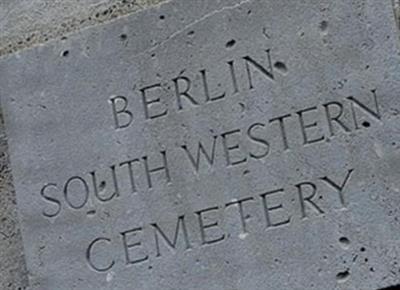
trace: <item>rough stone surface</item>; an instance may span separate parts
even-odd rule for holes
[[[42,43],[55,38],[60,38],[73,31],[105,22],[118,17],[147,8],[166,1],[166,0],[69,0],[28,0],[18,1],[6,0],[0,2],[0,56]]]
[[[27,284],[27,278],[20,233],[19,230],[16,209],[15,194],[10,170],[7,147],[7,140],[4,131],[4,125],[1,120],[0,129],[1,134],[0,137],[0,193],[0,208],[1,206],[0,216],[0,283],[4,289],[24,289]]]
[[[392,1],[219,1],[209,0],[198,4],[176,1],[76,33],[60,40],[6,57],[0,63],[0,94],[4,112],[31,289],[302,289],[378,289],[393,285],[399,280],[399,163],[400,61],[397,30]],[[9,232],[2,230],[3,240],[14,245]],[[4,167],[5,182],[10,183],[9,171]]]

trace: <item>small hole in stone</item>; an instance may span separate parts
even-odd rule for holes
[[[99,186],[100,191],[104,190],[106,186],[106,182],[104,181],[102,181]]]
[[[67,50],[66,50],[62,52],[62,56],[65,57],[67,57],[69,55],[69,51]]]
[[[348,238],[346,237],[341,237],[340,239],[339,237],[339,242],[345,245],[351,244],[350,243],[350,242]]]
[[[362,124],[362,126],[366,128],[370,127],[370,123],[367,121],[363,121]]]
[[[350,274],[351,273],[347,270],[345,270],[345,271],[337,273],[336,277],[339,283],[340,282],[344,282],[349,278]]]
[[[361,247],[360,250],[361,252],[365,252],[366,251],[365,247]]]
[[[160,15],[159,18],[160,20],[164,20],[165,18],[165,16],[164,15]]]
[[[319,28],[320,26],[321,31],[324,32],[327,30],[328,26],[328,22],[324,20],[324,21],[321,22]]]
[[[274,66],[275,68],[284,73],[286,73],[288,69],[287,68],[285,64],[285,63],[279,61],[275,63]]]
[[[121,34],[120,37],[121,40],[123,41],[127,39],[127,35],[125,34]]]
[[[229,41],[226,43],[226,48],[232,48],[236,43],[237,42],[233,39]]]

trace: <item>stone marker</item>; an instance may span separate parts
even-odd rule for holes
[[[214,1],[193,2],[188,10],[186,1],[172,1],[155,9],[144,11],[5,58],[0,63],[0,93],[6,124],[31,289],[219,289],[223,290],[292,289],[377,289],[395,284],[399,280],[400,224],[399,220],[400,184],[400,64],[397,29],[391,1]]]

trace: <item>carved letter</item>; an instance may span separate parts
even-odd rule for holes
[[[57,184],[51,183],[50,184],[46,184],[41,190],[41,196],[47,201],[57,206],[57,208],[53,213],[45,212],[47,211],[43,210],[43,215],[47,217],[54,217],[58,215],[60,213],[61,209],[61,202],[57,199],[53,197],[46,195],[45,190],[50,187],[55,187],[53,188],[57,189]]]
[[[249,89],[253,89],[254,88],[251,74],[250,65],[250,64],[263,74],[270,80],[274,80],[273,67],[271,60],[270,51],[271,50],[267,50],[266,49],[269,68],[268,70],[249,56],[242,57],[245,61],[247,72],[249,84]]]
[[[231,75],[233,91],[233,95],[234,94],[240,91],[239,90],[236,75],[234,65],[234,61],[231,61],[227,62],[229,66]]]
[[[213,142],[211,150],[210,149],[211,153],[208,153],[201,142],[200,141],[198,147],[197,151],[197,155],[196,160],[190,152],[186,145],[181,146],[187,154],[188,157],[191,163],[197,172],[199,171],[200,167],[200,160],[202,153],[209,164],[211,166],[213,165],[214,161],[217,136],[213,136]]]
[[[343,112],[343,106],[341,103],[337,102],[330,102],[323,105],[325,107],[326,117],[327,119],[331,137],[335,135],[334,133],[333,126],[333,122],[335,122],[346,132],[351,132],[350,128],[346,125],[345,125],[343,121],[339,119],[342,116]],[[330,107],[335,106],[338,108],[338,113],[333,117],[330,109]]]
[[[174,237],[172,242],[167,236],[160,228],[156,223],[152,224],[151,224],[154,228],[154,232],[157,251],[156,257],[162,256],[161,255],[159,241],[159,237],[157,236],[161,235],[169,247],[176,249],[177,242],[178,238],[180,225],[181,225],[184,240],[186,245],[186,249],[190,249],[191,248],[190,244],[187,230],[184,218],[184,216],[180,216],[178,219],[176,227]]]
[[[219,228],[219,224],[218,221],[212,222],[213,223],[204,224],[204,222],[203,217],[204,219],[203,213],[214,211],[219,211],[219,207],[212,207],[195,212],[198,216],[199,223],[201,236],[202,245],[209,244],[213,244],[224,240],[225,238],[225,234],[222,234],[218,237],[216,237],[212,239],[207,239],[206,231],[204,230],[211,228]],[[211,218],[206,218],[209,219]]]
[[[232,205],[238,205],[238,206],[242,228],[243,233],[247,233],[247,220],[251,218],[250,214],[244,214],[244,210],[243,205],[244,203],[250,201],[254,201],[254,199],[253,197],[249,197],[247,198],[246,198],[231,202],[226,204],[226,208],[227,208]]]
[[[145,169],[145,171],[148,183],[149,188],[152,188],[152,185],[151,174],[156,172],[163,171],[165,172],[167,183],[171,182],[171,180],[169,172],[168,164],[167,160],[166,151],[162,151],[160,152],[162,155],[163,165],[155,168],[150,169],[148,163],[147,156],[145,156],[143,157]]]
[[[217,96],[213,97],[210,94],[207,77],[207,71],[205,70],[201,70],[200,72],[202,77],[204,90],[206,98],[206,103],[222,99],[225,97],[226,93],[224,92]]]
[[[92,250],[95,245],[101,242],[111,243],[111,240],[107,238],[101,238],[101,237],[92,241],[87,249],[86,254],[86,258],[88,263],[93,270],[100,272],[105,272],[109,270],[114,266],[115,262],[114,260],[111,261],[108,266],[103,267],[97,266],[96,266],[92,260]]]
[[[327,176],[320,178],[322,180],[332,187],[336,190],[338,191],[341,204],[342,204],[343,208],[346,208],[347,203],[346,202],[343,193],[344,188],[347,184],[349,180],[354,169],[349,169],[351,170],[348,170],[347,174],[344,179],[344,180],[340,185],[335,182],[330,178]]]
[[[363,111],[379,121],[381,120],[381,116],[379,111],[379,107],[377,99],[376,90],[372,90],[372,93],[374,97],[375,111],[370,108],[366,105],[361,102],[354,97],[352,96],[351,96],[346,99],[350,100],[351,104],[352,113],[355,126],[356,130],[360,128],[357,121],[355,109],[355,105],[356,105],[363,110]]]
[[[267,200],[267,196],[280,193],[284,194],[284,189],[278,189],[276,190],[271,191],[261,194],[260,197],[262,198],[262,202],[266,221],[267,228],[272,227],[277,227],[282,225],[289,224],[291,220],[291,216],[290,216],[286,219],[275,223],[271,222],[270,213],[271,212],[283,208],[283,205],[280,203],[276,205],[272,206],[268,206]]]
[[[294,185],[298,188],[298,192],[300,200],[301,209],[302,215],[302,219],[307,218],[306,208],[305,203],[308,202],[318,213],[323,214],[324,212],[312,199],[314,198],[316,194],[317,188],[315,184],[310,182],[303,182],[296,185]],[[310,189],[311,187],[312,193],[307,197],[305,197],[303,193],[303,188],[308,186]]]
[[[286,115],[274,118],[269,121],[271,123],[275,121],[278,121],[279,123],[283,145],[284,150],[288,150],[289,148],[288,140],[285,125],[284,121],[287,117],[288,118],[292,116],[289,114]]]
[[[268,142],[266,140],[259,137],[255,136],[254,132],[257,128],[261,127],[265,127],[265,124],[259,123],[254,123],[256,124],[252,124],[248,129],[247,134],[249,137],[253,142],[261,145],[265,148],[263,153],[255,153],[251,152],[249,153],[250,157],[254,158],[255,159],[261,159],[267,156],[269,152],[270,146]]]
[[[115,129],[122,129],[127,127],[131,124],[133,120],[133,116],[132,112],[127,109],[128,105],[128,101],[126,97],[122,96],[115,96],[110,99],[110,101],[112,108],[113,115],[115,123]],[[122,106],[119,108],[117,108],[117,103],[122,103]],[[123,115],[124,117],[125,121],[124,123],[121,119]]]
[[[239,143],[237,142],[236,141],[234,145],[229,145],[228,138],[230,136],[239,133],[240,135],[240,129],[237,129],[221,134],[223,143],[223,146],[225,154],[227,165],[228,166],[232,166],[237,165],[243,163],[247,161],[247,157],[243,157],[233,161],[232,160],[231,152],[236,151],[241,152]]]
[[[311,128],[319,126],[318,125],[317,121],[310,123],[306,124],[303,117],[304,115],[304,113],[313,111],[317,109],[317,107],[311,107],[297,112],[299,119],[304,142],[302,143],[305,145],[319,142],[323,140],[324,140],[325,136],[320,136],[322,137],[312,139],[310,140],[308,135],[306,129]]]
[[[110,196],[106,197],[101,196],[99,190],[95,171],[91,172],[90,173],[92,177],[93,186],[94,190],[94,193],[97,199],[102,202],[106,202],[111,200],[115,197],[119,197],[119,191],[117,178],[115,170],[115,166],[114,165],[110,167],[112,174],[112,178],[114,186],[114,191]],[[104,189],[107,185],[106,181],[104,179],[100,184],[100,191],[104,190]]]
[[[133,172],[132,164],[135,162],[139,162],[139,159],[132,159],[134,160],[130,160],[120,163],[120,166],[122,166],[126,164],[128,169],[129,175],[130,180],[131,184],[132,193],[136,193],[137,192],[136,185]]]
[[[70,207],[77,210],[83,208],[87,202],[89,197],[89,188],[85,180],[82,178],[78,176],[76,176],[69,178],[64,187],[64,196],[67,203],[68,203]],[[70,201],[69,194],[69,189],[68,191],[70,184],[74,181],[76,181],[82,184],[83,188],[83,193],[84,197],[82,202],[80,203],[82,204],[75,205]]]
[[[188,93],[191,87],[191,83],[190,79],[184,76],[180,76],[172,80],[174,81],[176,97],[177,99],[178,109],[181,110],[183,109],[181,97],[183,96],[187,98],[186,99],[190,101],[191,104],[195,106],[198,105],[198,102]],[[179,83],[179,81],[184,81],[186,84],[186,89],[182,91],[181,90]]]
[[[151,107],[152,104],[156,105],[156,104],[160,105],[161,101],[159,97],[149,100],[148,101],[146,92],[152,90],[160,89],[162,84],[158,83],[153,85],[143,88],[140,90],[142,94],[142,99],[144,107],[145,118],[148,119],[154,119],[159,117],[166,116],[168,112],[168,108],[164,108],[164,110],[159,111],[155,113],[151,113],[150,110],[152,106]]]
[[[123,232],[120,233],[122,237],[123,245],[124,247],[126,264],[129,265],[140,263],[146,261],[149,257],[146,253],[143,257],[132,260],[130,254],[130,249],[134,248],[139,247],[143,244],[140,240],[135,243],[128,243],[127,236],[127,235],[132,234],[134,237],[142,232],[142,228],[140,227],[136,228]]]

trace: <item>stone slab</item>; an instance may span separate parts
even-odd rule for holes
[[[61,41],[55,41],[2,59],[0,63],[0,95],[4,113],[30,283],[32,289],[325,289],[376,289],[395,284],[399,279],[399,231],[398,210],[400,186],[399,60],[398,35],[391,1],[227,1],[196,2],[176,1],[76,33]]]

